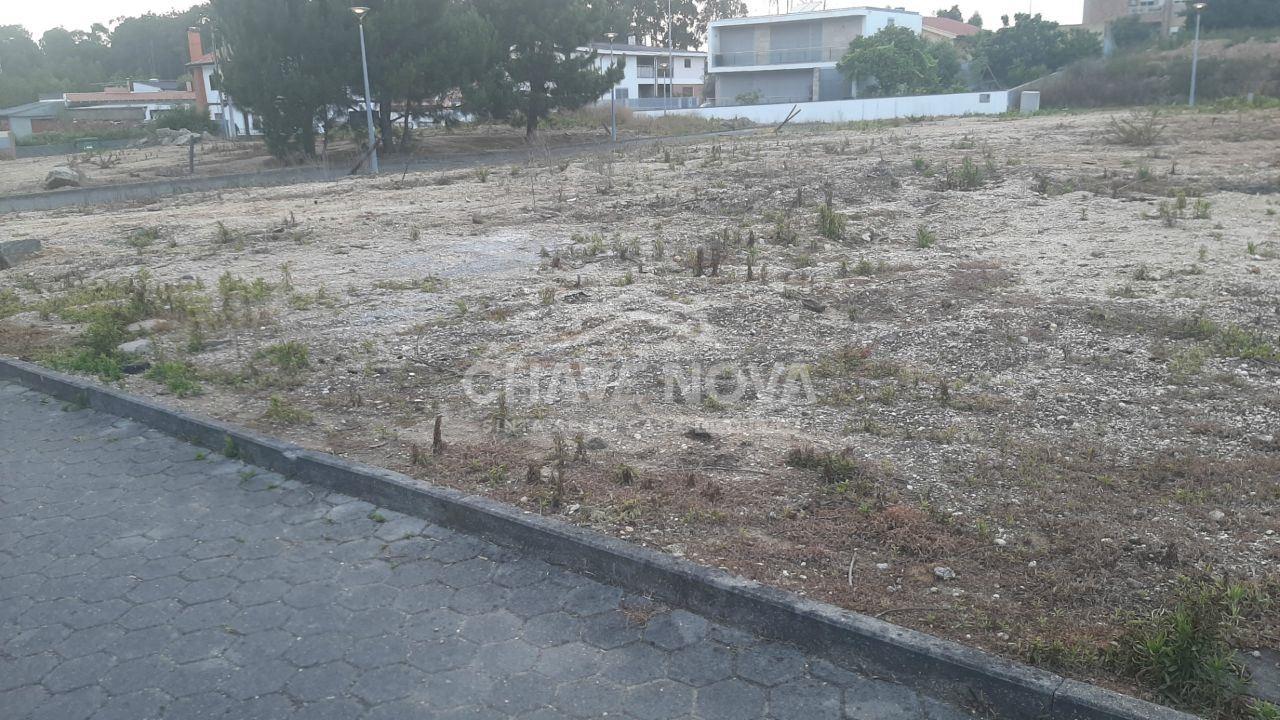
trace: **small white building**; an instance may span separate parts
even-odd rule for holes
[[[252,114],[235,105],[219,86],[220,77],[217,58],[213,52],[205,53],[200,32],[197,28],[188,28],[188,45],[190,60],[187,65],[193,77],[193,85],[197,106],[206,112],[219,128],[222,134],[230,137],[261,134],[257,120]]]
[[[843,100],[855,97],[853,84],[836,69],[850,42],[859,37],[873,35],[885,27],[900,26],[922,33],[922,17],[917,13],[903,10],[858,7],[832,10],[798,12],[779,15],[723,19],[710,23],[708,38],[710,61],[708,72],[714,80],[716,106]]]
[[[589,47],[581,48],[582,53],[595,51],[600,71],[605,72],[615,62],[624,62],[625,76],[614,89],[619,106],[640,110],[697,107],[702,103],[703,89],[707,66],[707,53],[702,51],[672,50],[635,44],[634,38],[628,38],[629,42],[610,44],[606,42],[592,43]],[[598,103],[608,104],[610,96],[606,93]]]

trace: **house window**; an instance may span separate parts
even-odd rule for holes
[[[988,93],[983,93],[979,95],[979,103],[989,103],[992,96]]]
[[[614,90],[615,98],[619,100],[625,100],[629,98],[629,89],[625,88],[618,88]]]
[[[888,18],[886,24],[887,27],[892,27],[896,25],[896,19],[892,18]]]
[[[692,68],[691,59],[687,58],[685,59],[684,60],[684,68],[688,69]]]

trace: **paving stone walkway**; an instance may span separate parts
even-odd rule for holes
[[[962,714],[901,686],[853,674],[782,643],[766,641],[686,612],[654,607],[644,599],[488,543],[208,453],[130,421],[74,407],[0,381],[0,718],[18,719],[274,719],[557,718],[805,718],[959,718]]]

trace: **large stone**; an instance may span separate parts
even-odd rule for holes
[[[51,190],[66,187],[80,187],[85,180],[85,176],[78,170],[69,166],[61,165],[53,167],[47,175],[44,182],[44,189]]]
[[[15,266],[21,261],[42,249],[41,240],[30,238],[19,240],[0,242],[0,270],[7,269]]]
[[[152,340],[146,338],[139,339],[118,345],[118,350],[123,353],[137,355],[141,355],[149,353],[153,346]]]
[[[126,326],[126,330],[131,333],[140,334],[151,334],[164,327],[167,321],[160,319],[147,319],[130,324]]]

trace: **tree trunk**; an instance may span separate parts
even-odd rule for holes
[[[531,105],[529,112],[526,115],[526,141],[530,143],[537,139],[538,118]]]
[[[537,138],[539,121],[545,112],[544,96],[546,83],[535,81],[530,83],[530,91],[526,111],[526,141],[531,143]]]
[[[402,152],[409,152],[410,130],[410,105],[406,102],[403,120],[402,137],[401,135],[400,145]]]
[[[379,111],[376,116],[381,136],[381,143],[384,151],[390,152],[394,144],[394,138],[393,125],[391,119],[391,103],[383,99],[380,103]]]
[[[316,156],[315,145],[315,132],[314,125],[309,122],[302,127],[300,140],[301,148],[307,158],[312,158]]]

